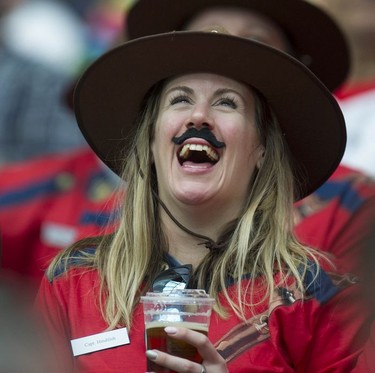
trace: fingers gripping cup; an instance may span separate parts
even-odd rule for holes
[[[211,316],[212,308],[215,301],[204,290],[196,289],[177,289],[167,294],[163,293],[154,293],[150,292],[140,298],[143,304],[145,324],[145,340],[147,349],[156,349],[172,355],[177,356],[201,363],[202,359],[195,347],[183,341],[171,338],[167,334],[163,329],[167,326],[174,326],[188,328],[207,335]],[[158,372],[169,373],[173,371],[159,366],[148,359],[147,371],[152,372]]]

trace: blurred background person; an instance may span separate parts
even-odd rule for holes
[[[343,163],[363,171],[374,177],[375,173],[375,0],[309,0],[313,3],[321,7],[337,20],[348,38],[352,52],[352,63],[350,72],[347,82],[336,94],[345,117],[347,125],[348,137],[347,147],[343,159]]]
[[[2,15],[0,22],[0,166],[18,161],[26,160],[42,155],[70,149],[81,145],[85,142],[76,127],[75,119],[62,100],[63,95],[84,54],[84,29],[80,21],[71,10],[61,3],[53,1],[33,1],[19,0],[12,3]]]
[[[86,144],[76,124],[74,116],[64,101],[72,82],[86,64],[93,60],[111,45],[123,23],[122,16],[123,9],[118,2],[99,0],[88,2],[80,0],[73,2],[61,0],[6,0],[1,12],[0,27],[0,167],[3,165],[78,148]]]

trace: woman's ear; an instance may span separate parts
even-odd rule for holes
[[[263,145],[260,145],[257,150],[257,157],[258,159],[256,165],[258,169],[258,170],[262,167],[264,160],[265,153],[265,149]]]

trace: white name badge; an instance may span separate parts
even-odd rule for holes
[[[122,345],[129,344],[130,342],[127,330],[126,328],[121,328],[119,329],[113,330],[106,332],[96,334],[72,340],[71,341],[72,348],[74,356],[77,356],[114,347]]]

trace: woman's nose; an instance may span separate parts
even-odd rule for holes
[[[210,108],[209,106],[204,104],[199,104],[201,105],[195,105],[191,112],[188,123],[187,122],[187,127],[193,127],[198,128],[207,127],[211,129],[213,126],[213,119],[210,112]]]

